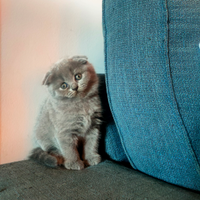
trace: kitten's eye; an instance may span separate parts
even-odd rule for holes
[[[68,84],[64,82],[63,82],[61,86],[59,87],[62,89],[66,89],[68,86]]]
[[[82,74],[78,73],[80,74],[76,74],[75,76],[75,80],[81,80],[82,76]]]

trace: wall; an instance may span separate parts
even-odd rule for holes
[[[1,81],[1,128],[0,151],[0,162],[1,164],[25,159],[32,147],[31,138],[31,134],[33,130],[34,122],[38,112],[39,107],[44,97],[45,88],[41,86],[42,79],[45,73],[49,68],[51,64],[60,58],[67,55],[87,55],[91,63],[93,63],[98,73],[104,73],[103,46],[103,42],[101,18],[101,0],[15,0],[1,0]]]

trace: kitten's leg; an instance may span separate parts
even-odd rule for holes
[[[84,160],[85,160],[87,164],[91,165],[95,165],[99,163],[101,161],[101,157],[100,156],[97,152],[98,152],[98,144],[99,134],[99,130],[96,128],[92,128],[94,129],[91,129],[87,136],[86,135],[84,150]]]
[[[35,138],[37,143],[39,147],[35,149],[32,153],[33,155],[29,158],[35,158],[35,160],[37,160],[41,163],[45,164],[46,166],[53,167],[57,167],[59,165],[58,161],[56,157],[50,154],[49,153],[49,149],[51,149],[54,145],[51,139],[48,137],[49,135],[48,129],[45,129],[41,126],[37,126],[37,129],[35,131]]]
[[[57,165],[60,166],[64,164],[64,160],[63,156],[62,156],[60,151],[55,147],[50,147],[47,151],[47,153],[56,158],[57,160]]]
[[[76,149],[77,143],[77,137],[72,134],[69,135],[69,132],[63,132],[58,134],[60,135],[57,137],[59,145],[60,145],[62,154],[64,157],[64,164],[65,168],[75,170],[80,170],[84,168],[84,164],[82,160],[80,158],[77,148]]]
[[[34,149],[33,149],[30,155],[29,154],[29,159],[35,160],[36,161],[49,167],[53,168],[57,167],[57,162],[56,158],[50,155],[45,151],[44,151],[39,147]]]
[[[29,158],[41,158],[39,159],[34,159],[37,160],[41,163],[44,163],[46,166],[53,167],[61,166],[64,162],[64,160],[63,156],[62,156],[60,151],[54,146],[54,144],[50,138],[46,137],[45,139],[43,138],[38,137],[37,142],[40,147],[36,149],[41,149],[41,151],[37,150],[33,151],[33,153],[37,155],[38,152],[38,156],[32,156]],[[43,150],[43,153],[41,154],[41,153]],[[42,155],[43,156],[40,156],[40,154]]]

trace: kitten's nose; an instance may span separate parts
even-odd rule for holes
[[[77,83],[72,83],[71,86],[72,91],[73,90],[77,90],[78,88],[78,87]]]

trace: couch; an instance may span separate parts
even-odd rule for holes
[[[66,170],[62,168],[51,169],[29,160],[6,164],[0,166],[0,199],[42,199],[123,199],[146,200],[200,200],[200,137],[199,133],[200,127],[200,55],[199,42],[200,28],[199,24],[200,18],[200,0],[154,0],[148,1],[134,0],[103,0],[103,27],[105,54],[105,75],[99,75],[100,83],[99,91],[104,109],[104,123],[102,127],[102,134],[99,150],[104,160],[99,164],[79,171]]]
[[[109,140],[106,140],[110,156],[115,160],[120,161],[127,158],[133,168],[157,178],[177,185],[200,191],[200,42],[199,38],[200,32],[200,1],[181,0],[163,0],[141,1],[106,0],[104,3],[104,13],[103,18],[105,45],[105,58],[106,76],[108,97],[115,123],[113,123],[111,129],[108,125]],[[121,145],[113,143],[117,131]],[[124,154],[117,154],[123,150]]]

